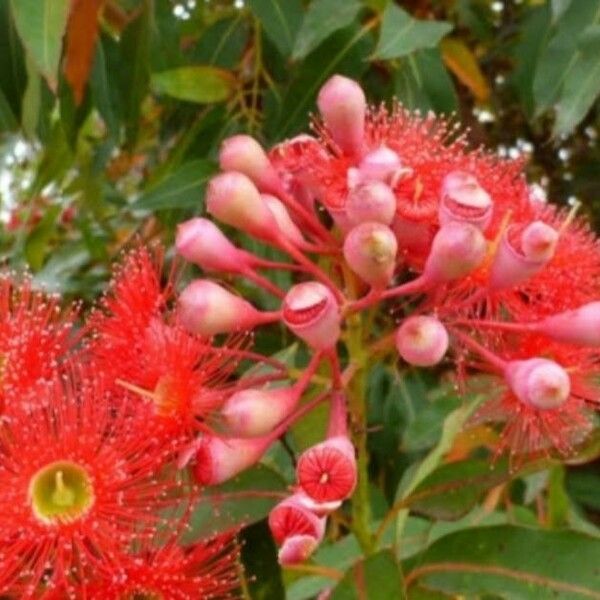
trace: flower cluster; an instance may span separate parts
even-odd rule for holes
[[[230,335],[281,322],[313,353],[304,375],[291,387],[253,387],[230,395],[220,409],[226,435],[201,434],[190,463],[202,484],[222,482],[259,460],[273,441],[312,403],[297,406],[319,363],[329,363],[331,385],[321,394],[330,399],[330,422],[326,440],[305,451],[297,460],[297,484],[292,494],[273,509],[269,521],[283,564],[306,559],[324,536],[325,516],[353,494],[357,479],[354,441],[361,435],[347,430],[348,393],[354,377],[374,357],[394,357],[419,368],[454,363],[459,384],[478,371],[495,379],[474,418],[505,422],[497,451],[509,450],[514,460],[539,452],[569,453],[590,429],[590,413],[597,408],[600,335],[600,248],[592,232],[573,214],[552,206],[524,181],[521,162],[502,160],[480,149],[470,149],[466,137],[452,124],[440,118],[409,113],[400,106],[370,108],[358,83],[336,74],[323,85],[317,99],[320,116],[313,123],[313,135],[303,134],[279,144],[267,152],[250,136],[237,135],[224,141],[219,156],[222,171],[210,181],[206,196],[207,211],[217,221],[277,250],[283,257],[279,262],[264,259],[237,246],[229,235],[207,218],[193,218],[178,227],[176,251],[211,277],[192,281],[178,299],[178,315],[183,328],[208,340],[220,334]],[[280,309],[263,311],[219,282],[215,278],[243,277],[273,296]],[[276,270],[290,271],[294,285],[281,290],[267,274]]]

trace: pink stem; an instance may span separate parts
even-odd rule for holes
[[[250,268],[242,270],[242,275],[255,283],[278,298],[283,299],[285,296],[285,294],[282,290],[269,280],[256,272]]]
[[[371,288],[370,292],[358,300],[348,303],[346,310],[349,312],[355,312],[363,310],[384,299],[412,294],[424,291],[432,282],[423,275],[422,275],[413,280],[396,287],[383,291]]]
[[[310,383],[313,376],[322,359],[323,355],[321,352],[317,352],[312,356],[310,361],[301,376],[297,381],[294,386],[296,392],[299,396],[303,393]]]
[[[282,315],[281,311],[257,311],[258,313],[255,323],[257,325],[269,324],[275,322],[280,321]]]
[[[327,433],[327,438],[339,437],[342,436],[346,437],[348,435],[347,418],[346,398],[343,392],[339,391],[333,393],[331,399],[329,421]]]
[[[468,326],[489,328],[515,332],[519,333],[534,332],[538,331],[538,323],[517,323],[511,322],[491,321],[472,319],[459,319],[452,322],[456,324]]]
[[[503,372],[506,368],[508,362],[503,359],[483,346],[475,340],[461,332],[454,329],[452,331],[453,335],[463,342],[465,345],[478,354],[489,363]]]

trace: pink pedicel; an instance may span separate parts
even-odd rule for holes
[[[346,203],[346,214],[351,224],[356,225],[366,222],[377,222],[386,225],[390,225],[394,218],[396,211],[396,199],[392,190],[387,184],[380,181],[374,181],[367,183],[356,186],[349,194]]]
[[[299,563],[305,561],[316,549],[324,537],[326,521],[324,517],[319,517],[307,508],[304,502],[298,498],[298,494],[294,494],[281,502],[271,510],[268,520],[270,530],[276,543],[280,547],[279,554],[279,561],[282,565]]]
[[[298,483],[303,492],[318,503],[322,503],[345,500],[352,495],[357,481],[357,468],[354,448],[348,436],[346,423],[347,417],[345,396],[339,391],[332,396],[329,426],[326,440],[304,451],[298,461],[296,470]]]
[[[398,155],[392,150],[385,146],[381,146],[365,155],[357,168],[350,168],[348,171],[348,187],[352,189],[359,184],[378,181],[388,183],[392,186],[395,179],[408,170],[402,168],[402,164]]]
[[[446,353],[449,343],[449,338],[445,327],[437,318],[429,316],[414,316],[406,319],[398,329],[395,338],[397,350],[402,358],[411,365],[424,367],[436,365],[442,360]]]
[[[302,246],[305,242],[304,238],[300,230],[291,217],[286,207],[279,199],[272,195],[268,194],[261,194],[261,196],[268,207],[271,211],[280,230],[283,235],[296,246]]]
[[[439,219],[441,226],[453,221],[471,223],[483,231],[487,228],[491,220],[493,211],[493,203],[491,197],[481,186],[475,177],[462,171],[453,171],[444,178],[440,194]]]
[[[219,154],[219,163],[223,171],[234,171],[242,173],[251,179],[260,191],[271,193],[278,193],[281,189],[281,183],[274,167],[262,146],[253,138],[247,135],[236,135],[224,140],[221,146]]]
[[[426,261],[423,275],[432,283],[441,283],[462,278],[469,274],[479,267],[485,258],[487,250],[487,242],[480,229],[469,223],[450,222],[442,227],[434,237],[429,255]]]
[[[323,350],[333,347],[339,338],[341,317],[339,307],[331,291],[324,285],[318,282],[311,281],[295,285],[289,290],[283,302],[282,311],[283,320],[290,330],[314,349]]]
[[[570,378],[566,371],[554,361],[542,358],[533,358],[525,360],[512,361],[508,363],[505,369],[505,376],[512,390],[520,401],[524,404],[542,410],[548,410],[558,408],[566,402],[570,394]]]
[[[388,286],[393,276],[396,263],[396,258],[398,247],[396,237],[389,227],[380,223],[372,222],[367,222],[359,225],[350,230],[345,239],[343,249],[344,257],[351,270],[372,287],[382,289]]]
[[[574,310],[569,310],[546,318],[534,325],[535,330],[540,332],[555,340],[576,345],[592,347],[600,347],[600,300],[586,304]]]
[[[188,285],[180,295],[178,303],[178,315],[182,324],[189,332],[208,337],[222,333],[229,333],[251,329],[261,324],[272,322],[278,318],[277,314],[258,311],[250,303],[213,282],[208,280],[196,280]]]
[[[536,274],[551,260],[554,255],[559,236],[557,231],[548,225],[540,221],[535,221],[527,226],[519,235],[516,227],[512,226],[507,229],[502,238],[492,264],[490,275],[490,288],[495,289],[503,289],[517,285],[527,280]]]
[[[177,229],[176,240],[176,250],[184,259],[199,266],[206,271],[211,272],[242,273],[249,268],[251,268],[252,258],[248,253],[235,247],[223,233],[212,221],[202,218],[194,218],[180,224]]]
[[[367,103],[363,90],[355,81],[339,75],[334,75],[321,87],[317,100],[317,104],[324,122],[333,140],[346,155],[360,155],[362,151]]]
[[[228,172],[215,176],[210,182],[207,190],[206,203],[208,212],[221,222],[232,226],[261,240],[272,241],[278,232],[277,224],[272,212],[264,201],[255,185],[246,175],[235,172]]]

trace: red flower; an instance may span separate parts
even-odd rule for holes
[[[75,309],[61,310],[58,297],[46,295],[33,290],[31,281],[26,278],[17,283],[8,276],[0,276],[0,409],[11,412],[21,401],[25,393],[38,383],[51,378],[56,369],[72,350],[77,340],[73,330]]]
[[[225,600],[239,598],[240,578],[239,549],[231,535],[225,534],[206,542],[200,543],[190,548],[179,547],[175,538],[159,549],[151,548],[147,543],[145,549],[133,555],[125,557],[120,561],[118,575],[91,585],[85,597],[89,600],[121,600],[125,598],[162,598],[172,600],[185,600],[206,599]]]
[[[83,585],[93,575],[114,569],[119,563],[121,554],[128,549],[134,532],[141,539],[152,536],[170,520],[170,511],[177,499],[178,484],[163,477],[159,471],[173,453],[172,447],[145,435],[142,425],[143,414],[123,402],[115,404],[90,373],[81,369],[68,377],[58,378],[36,391],[39,399],[30,405],[24,401],[22,409],[3,422],[0,437],[0,590],[18,590],[23,598],[32,596],[43,587],[66,586],[73,580]]]

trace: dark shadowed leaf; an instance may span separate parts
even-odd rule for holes
[[[302,6],[299,0],[248,0],[247,4],[260,21],[266,34],[283,56],[289,56],[293,48],[297,32],[300,26],[302,19]]]
[[[408,13],[393,3],[390,3],[383,14],[380,37],[377,47],[372,58],[379,59],[390,59],[404,56],[418,49],[435,47],[444,35],[451,31],[452,27],[451,23],[432,21],[426,21],[415,19]]]
[[[164,94],[177,99],[197,103],[210,103],[224,101],[231,95],[236,84],[236,80],[228,71],[210,66],[187,66],[152,74],[151,79],[151,86],[157,94]]]
[[[21,105],[21,100],[26,84],[26,74],[24,60],[24,53],[10,13],[10,0],[0,0],[0,87],[15,119],[20,121]]]

